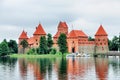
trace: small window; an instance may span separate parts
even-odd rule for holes
[[[37,38],[36,41],[38,41]]]
[[[102,43],[99,44],[102,45]]]
[[[97,40],[100,41],[100,39]]]
[[[74,42],[75,41],[71,42],[74,43]]]
[[[38,43],[35,44],[38,45]]]

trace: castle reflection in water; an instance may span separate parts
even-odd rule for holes
[[[53,59],[54,58],[50,59],[19,59],[18,61],[20,74],[23,80],[27,79],[36,80],[87,80],[85,79],[93,80],[97,80],[95,79],[102,80],[106,80],[108,77],[108,67],[109,69],[108,59],[106,58],[103,59],[99,58],[78,58],[72,59],[74,58],[66,59],[61,59],[57,58]]]

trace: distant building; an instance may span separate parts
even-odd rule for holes
[[[66,23],[67,22],[61,22],[58,24],[58,28],[56,33],[53,37],[53,43],[54,41],[53,47],[57,49],[58,51],[59,49],[57,42],[60,35],[62,33],[66,34],[67,38],[67,40],[68,52],[71,53],[77,52],[80,53],[107,53],[109,49],[108,48],[108,39],[107,35],[108,36],[102,25],[101,24],[98,30],[95,35],[95,40],[91,41],[88,40],[88,36],[81,30],[73,30],[69,32],[68,31],[68,27]],[[19,38],[18,51],[20,53],[22,53],[23,49],[22,51],[22,45],[21,47],[20,42],[24,39],[28,41],[29,46],[26,50],[26,51],[31,48],[37,48],[39,45],[40,37],[42,36],[46,36],[46,33],[43,28],[41,24],[39,24],[37,28],[36,26],[36,28],[35,32],[34,32],[32,37],[28,38],[27,34],[23,29],[23,31],[20,36]]]

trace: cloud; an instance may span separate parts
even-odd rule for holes
[[[13,39],[17,39],[22,30],[25,29],[28,33],[29,36],[32,36],[36,26],[40,23],[42,24],[46,32],[49,33],[55,34],[57,30],[57,28],[59,21],[66,21],[69,26],[69,30],[71,30],[71,26],[73,25],[75,29],[81,29],[87,34],[93,37],[100,24],[102,24],[109,35],[109,37],[111,37],[115,35],[118,35],[119,31],[120,19],[119,13],[120,15],[120,1],[118,0],[76,0],[72,1],[74,0],[0,0],[0,29],[1,27],[0,34],[0,40],[5,39],[3,38]],[[111,29],[113,30],[115,31],[111,31]]]

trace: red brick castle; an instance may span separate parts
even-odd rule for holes
[[[81,30],[73,30],[69,32],[68,31],[68,27],[66,23],[67,22],[60,22],[58,25],[58,29],[56,33],[53,37],[53,41],[54,41],[53,47],[57,49],[58,51],[59,49],[57,42],[58,38],[62,32],[63,33],[66,34],[67,38],[67,40],[68,52],[73,53],[71,52],[86,53],[107,53],[109,49],[108,48],[108,39],[107,35],[108,36],[102,25],[101,24],[98,30],[95,35],[95,39],[94,41],[90,41],[88,40],[88,36]],[[18,49],[20,54],[22,51],[22,45],[21,47],[20,42],[24,39],[28,41],[29,47],[26,49],[33,48],[37,48],[39,45],[40,37],[42,36],[46,36],[46,33],[43,28],[41,24],[40,23],[33,34],[33,37],[28,38],[27,34],[24,30],[21,34],[19,38],[19,44],[18,47],[19,45]]]

